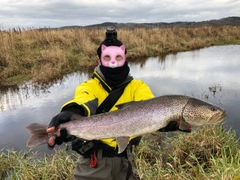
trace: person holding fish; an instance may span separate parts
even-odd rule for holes
[[[94,115],[118,110],[119,105],[129,102],[146,100],[154,97],[148,85],[141,80],[134,79],[130,74],[130,69],[126,58],[127,50],[125,46],[121,41],[117,39],[117,32],[114,30],[106,30],[106,38],[100,45],[97,50],[98,60],[99,65],[95,69],[91,79],[77,86],[73,99],[67,102],[63,105],[60,113],[53,117],[47,129],[47,133],[52,133],[62,124],[71,121],[75,118],[81,121],[81,116],[85,117]],[[131,180],[140,178],[133,172],[132,164],[133,160],[132,146],[136,146],[139,144],[141,137],[125,137],[109,138],[97,140],[86,141],[69,134],[66,128],[61,128],[56,134],[48,139],[48,146],[53,149],[55,145],[60,145],[64,142],[72,141],[72,149],[81,155],[77,163],[74,175],[74,178],[83,180],[88,179],[119,180],[123,180],[127,179]],[[178,130],[178,125],[175,121],[158,131],[173,131]],[[91,128],[91,132],[94,136],[95,131],[101,131],[93,126]],[[104,124],[105,130],[103,133],[107,133],[108,124]],[[124,148],[119,151],[119,146],[122,142]],[[122,128],[120,124],[118,128]]]

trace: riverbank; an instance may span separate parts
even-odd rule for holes
[[[83,71],[97,66],[97,59],[96,50],[100,43],[104,38],[105,34],[105,30],[99,30],[87,28],[75,29],[47,29],[43,30],[31,29],[20,29],[13,31],[0,31],[0,42],[2,46],[0,48],[0,87],[16,85],[25,81],[31,80],[35,83],[46,83],[59,78],[69,73],[79,70]],[[240,44],[240,26],[203,26],[201,27],[180,27],[158,28],[147,29],[143,28],[137,28],[129,30],[125,29],[118,29],[118,37],[127,46],[127,57],[129,61],[134,61],[141,57],[158,56],[163,56],[167,54],[172,53],[197,49],[216,45]]]
[[[170,180],[174,179],[183,180],[187,179],[194,180],[198,179],[215,180],[236,180],[240,178],[240,149],[238,144],[239,142],[234,131],[224,129],[223,125],[215,125],[217,126],[202,127],[190,133],[183,133],[181,132],[173,133],[171,139],[169,136],[164,139],[164,134],[153,134],[144,136],[140,146],[134,149],[136,157],[135,163],[139,171],[140,177],[145,180],[150,180],[154,179],[163,180]],[[26,180],[35,179],[64,179],[69,180],[73,179],[73,174],[75,166],[75,162],[78,156],[76,153],[60,150],[56,151],[54,155],[49,155],[45,154],[43,159],[37,159],[37,152],[15,152],[10,150],[6,153],[0,152],[0,179],[13,179]]]

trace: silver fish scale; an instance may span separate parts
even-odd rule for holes
[[[77,137],[82,138],[87,140],[108,138],[124,136],[136,136],[144,134],[151,132],[156,131],[161,128],[166,126],[170,121],[181,117],[182,111],[188,100],[187,96],[178,96],[174,102],[172,96],[167,97],[163,96],[160,98],[155,98],[137,103],[136,104],[113,112],[82,118],[82,120],[72,121],[68,123],[64,124],[70,134],[76,135]]]
[[[128,137],[141,135],[153,132],[166,126],[171,121],[180,121],[180,129],[185,130],[194,126],[199,126],[217,123],[223,120],[226,116],[226,111],[218,107],[194,98],[186,96],[172,95],[167,96],[162,96],[143,101],[129,105],[120,105],[117,107],[123,107],[117,111],[107,113],[88,117],[84,117],[80,119],[61,124],[59,128],[65,127],[69,133],[85,140],[94,140],[109,138],[116,138],[118,146],[118,153],[121,153],[126,147],[128,143]],[[47,142],[49,136],[46,132],[47,125],[43,125],[37,123],[33,123],[26,127],[31,135],[27,143],[27,146],[32,147],[38,146]]]

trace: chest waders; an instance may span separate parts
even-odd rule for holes
[[[123,84],[118,88],[110,92],[109,94],[97,109],[96,114],[105,113],[105,112],[109,112],[110,110],[121,96],[123,93],[125,88],[128,84],[133,78],[131,77],[127,82]],[[131,161],[132,163],[133,159],[129,160],[127,155],[131,153],[130,147],[128,146],[125,151],[126,151],[126,155],[125,153],[126,158],[128,161],[128,168],[126,176],[126,180],[128,180],[132,172],[132,166]],[[100,153],[103,157],[103,152],[101,149],[99,153],[98,151],[98,155],[100,155]],[[93,162],[96,166],[97,160],[96,162],[97,158],[95,155],[95,162]],[[104,85],[103,87],[105,87],[105,84],[100,79],[101,84]],[[109,89],[105,88],[105,90],[109,91]],[[99,148],[97,146],[93,148],[97,148],[95,149]],[[95,154],[96,152],[97,151],[92,152]],[[91,165],[91,162],[90,163]]]

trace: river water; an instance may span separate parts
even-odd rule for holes
[[[238,113],[240,109],[240,45],[231,45],[227,46],[215,46],[198,50],[173,54],[162,57],[153,57],[137,61],[133,63],[129,63],[131,68],[131,74],[137,79],[141,79],[148,84],[156,96],[171,94],[189,95],[217,105],[223,108],[227,111],[227,116],[223,122],[226,127],[234,129],[239,137],[240,135],[240,119]],[[61,81],[54,83],[48,87],[41,89],[32,86],[28,83],[18,86],[18,88],[12,88],[1,90],[0,99],[0,148],[13,149],[18,151],[23,150],[30,150],[26,147],[26,143],[29,136],[25,127],[29,124],[35,122],[44,123],[48,124],[52,117],[58,113],[61,105],[72,98],[74,93],[75,87],[80,83],[91,77],[88,73],[77,72],[64,77]],[[36,151],[51,153],[45,145],[35,148]]]

